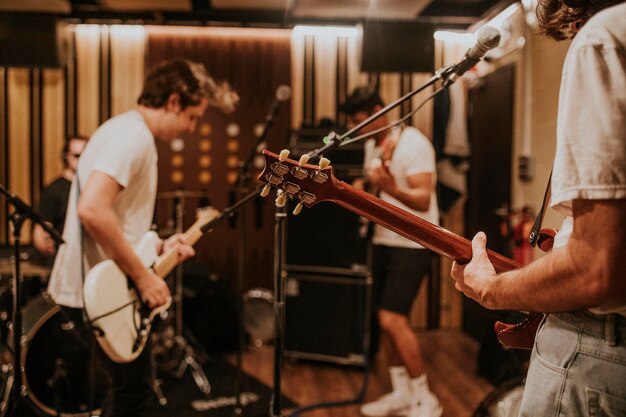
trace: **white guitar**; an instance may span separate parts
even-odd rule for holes
[[[119,363],[131,362],[139,356],[145,345],[155,316],[168,308],[172,302],[170,298],[166,304],[153,309],[143,304],[131,282],[113,260],[106,260],[99,263],[89,270],[85,279],[83,291],[86,312],[96,332],[96,338],[101,347],[112,360]],[[178,263],[176,250],[172,249],[158,257],[156,251],[158,237],[156,233],[151,231],[146,234],[135,247],[135,252],[146,267],[151,267],[159,277],[166,277]],[[189,245],[194,245],[203,234],[201,228],[220,214],[216,208],[208,207],[197,210],[197,220],[184,234]]]

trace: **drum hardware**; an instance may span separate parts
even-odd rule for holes
[[[57,244],[65,243],[59,233],[48,224],[27,204],[24,201],[0,184],[0,192],[5,195],[7,204],[14,206],[14,211],[8,216],[13,226],[14,250],[13,289],[13,296],[12,321],[15,331],[13,331],[13,369],[21,371],[22,345],[21,347],[22,335],[22,299],[21,280],[22,276],[21,253],[21,230],[25,220],[31,219],[33,223],[40,224],[47,233],[54,239]],[[22,372],[14,371],[13,380],[9,392],[9,408],[15,408],[26,389],[24,384]]]
[[[271,291],[263,288],[252,288],[245,293],[243,297],[243,324],[244,328],[250,337],[254,346],[259,347],[273,340],[275,335],[274,308],[274,299]]]
[[[156,361],[165,370],[178,379],[182,378],[188,368],[199,390],[207,397],[211,391],[211,385],[205,373],[197,359],[194,349],[187,341],[183,334],[184,325],[183,320],[183,271],[181,263],[175,269],[173,288],[172,307],[174,325],[169,319],[158,336],[153,351]],[[180,190],[173,192],[160,194],[161,198],[169,198],[173,199],[175,218],[175,233],[183,233],[183,221],[185,198],[208,198],[206,192],[192,192]],[[152,387],[161,405],[167,405],[167,399],[163,394],[160,387],[161,381],[156,379]]]
[[[0,417],[4,417],[6,412],[9,407],[10,393],[11,395],[12,387],[14,382],[13,371],[13,366],[9,363],[1,365],[0,372]]]

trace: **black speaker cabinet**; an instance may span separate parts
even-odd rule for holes
[[[366,340],[369,340],[371,278],[367,271],[336,268],[312,267],[288,267],[285,289],[286,304],[285,311],[285,357],[315,360],[349,365],[366,366]]]

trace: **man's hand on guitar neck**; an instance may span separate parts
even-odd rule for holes
[[[490,305],[491,285],[497,281],[496,272],[488,257],[486,249],[486,235],[482,232],[478,232],[472,240],[472,258],[470,262],[464,265],[454,262],[452,267],[451,274],[452,278],[456,281],[455,288],[489,309]]]
[[[160,243],[161,246],[158,251],[159,254],[163,254],[168,252],[171,250],[177,250],[177,258],[178,262],[182,262],[194,256],[195,256],[195,251],[192,246],[189,245],[185,236],[183,233],[177,233],[162,241]]]

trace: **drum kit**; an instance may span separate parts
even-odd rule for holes
[[[60,415],[76,416],[83,415],[89,410],[97,414],[101,400],[104,396],[103,374],[92,378],[92,368],[84,365],[90,362],[90,347],[81,345],[73,331],[74,324],[61,310],[46,293],[42,292],[36,295],[22,298],[29,298],[21,310],[22,334],[20,338],[20,352],[19,365],[21,372],[18,402],[26,400],[42,413],[53,416]],[[0,262],[0,417],[14,410],[21,410],[21,405],[13,404],[17,399],[10,395],[16,388],[13,325],[11,314],[13,307],[10,277],[14,272],[13,261],[3,258]],[[22,279],[46,279],[50,272],[49,268],[22,260],[21,265]],[[60,350],[72,347],[71,364]],[[91,381],[95,381],[92,392]]]
[[[12,279],[16,271],[15,256],[0,259],[0,417],[12,417],[12,411],[21,409],[23,400],[27,401],[37,415],[72,417],[85,417],[99,415],[106,391],[106,378],[103,372],[92,359],[92,346],[87,346],[84,338],[77,334],[78,328],[74,323],[82,317],[71,317],[44,292],[31,296],[21,309],[21,333],[19,349],[14,349],[14,326],[12,322],[13,302]],[[182,269],[177,269],[172,292],[174,301],[170,311],[173,320],[164,315],[161,334],[154,336],[157,363],[162,357],[168,357],[166,367],[158,365],[158,369],[168,368],[171,375],[180,378],[189,369],[200,391],[206,396],[211,392],[211,386],[201,366],[196,360],[194,350],[186,341],[182,334]],[[176,212],[176,228],[182,230],[183,198],[206,198],[206,193],[191,193],[182,191],[159,194],[159,198],[174,199]],[[51,269],[20,259],[20,283],[28,276],[35,276],[47,279]],[[167,401],[160,390],[159,385],[155,383],[154,390],[163,406]],[[21,369],[18,379],[15,374],[16,363]],[[19,363],[15,358],[15,351],[19,351]]]

